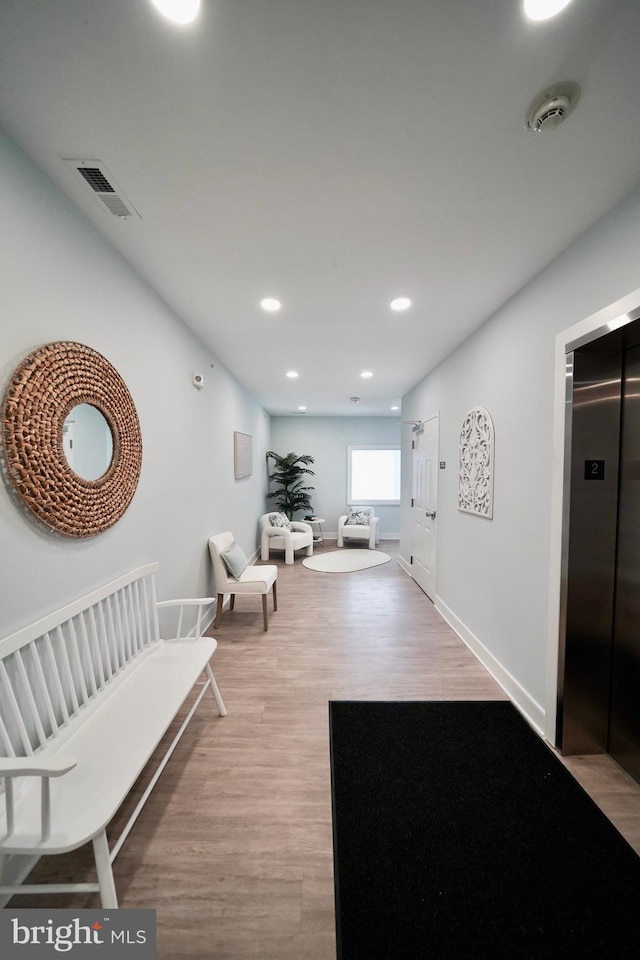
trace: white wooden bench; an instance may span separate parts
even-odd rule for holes
[[[0,642],[0,792],[4,786],[4,804],[0,803],[0,905],[14,893],[100,892],[103,907],[118,907],[111,865],[204,694],[211,688],[220,716],[227,714],[208,661],[216,649],[216,639],[200,636],[203,617],[213,598],[157,603],[154,578],[158,565],[152,564],[126,575]],[[22,882],[40,856],[70,852],[91,840],[97,869],[97,883],[27,885]],[[105,830],[195,686],[197,695],[148,786],[111,851]],[[176,639],[160,639],[158,609],[178,606]],[[185,608],[190,608],[196,629],[181,637]]]

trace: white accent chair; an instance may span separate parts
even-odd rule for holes
[[[343,515],[338,519],[337,542],[337,547],[344,547],[344,540],[353,541],[366,540],[369,549],[375,549],[376,544],[379,540],[379,535],[378,531],[379,519],[375,514],[373,507],[369,506],[360,506],[352,508],[352,510],[369,514],[369,524],[348,524],[349,515]]]
[[[309,524],[302,521],[291,521],[291,529],[276,527],[269,524],[272,512],[262,515],[259,519],[261,534],[261,561],[268,561],[271,550],[285,551],[285,564],[293,564],[295,551],[306,548],[306,556],[313,556],[313,529]]]
[[[277,611],[277,596],[276,583],[278,568],[274,565],[248,565],[237,580],[231,575],[220,555],[234,544],[234,535],[228,531],[212,536],[209,540],[209,548],[212,562],[217,601],[214,629],[217,629],[220,623],[225,595],[230,595],[229,609],[233,611],[236,594],[262,596],[263,623],[264,631],[268,631],[267,606],[267,595],[272,589],[273,599],[273,610]]]

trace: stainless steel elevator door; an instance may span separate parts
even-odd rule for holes
[[[627,772],[640,782],[640,346],[625,351],[623,378],[622,423],[620,457],[616,580],[615,593],[608,751]]]
[[[559,744],[564,754],[604,752],[608,749],[612,631],[614,605],[622,376],[622,343],[620,335],[614,333],[576,352],[573,358],[571,392],[570,488],[567,492],[569,511],[566,547],[566,584],[564,594],[565,627],[562,647],[561,676],[558,693]]]

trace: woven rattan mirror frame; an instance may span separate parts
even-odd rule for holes
[[[131,502],[139,480],[142,458],[142,439],[137,411],[126,384],[112,365],[100,354],[91,348],[77,342],[59,341],[42,345],[24,359],[12,376],[5,392],[0,415],[6,473],[23,503],[48,528],[66,536],[80,538],[95,536],[109,528],[121,518]],[[96,407],[107,421],[113,438],[112,460],[105,474],[96,480],[85,480],[72,470],[63,451],[63,428],[65,420],[72,409],[82,402]]]

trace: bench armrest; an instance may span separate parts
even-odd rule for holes
[[[6,757],[0,758],[0,777],[21,777],[28,776],[57,777],[65,774],[76,766],[76,760],[70,756],[58,755],[48,758],[39,758],[37,754],[33,756],[24,758]]]
[[[184,610],[185,608],[197,606],[198,607],[194,638],[200,639],[203,633],[202,628],[203,614],[205,609],[214,603],[214,598],[210,597],[198,598],[179,599],[157,602],[157,609],[179,607],[178,623],[176,637],[170,639],[187,639],[182,637],[182,625]]]
[[[14,830],[14,810],[13,777],[39,776],[41,780],[41,834],[42,840],[46,840],[50,837],[51,825],[50,778],[64,775],[76,766],[76,759],[63,755],[57,755],[50,758],[40,758],[36,755],[24,758],[6,757],[0,758],[0,777],[5,778],[6,832],[6,836],[10,837]]]

